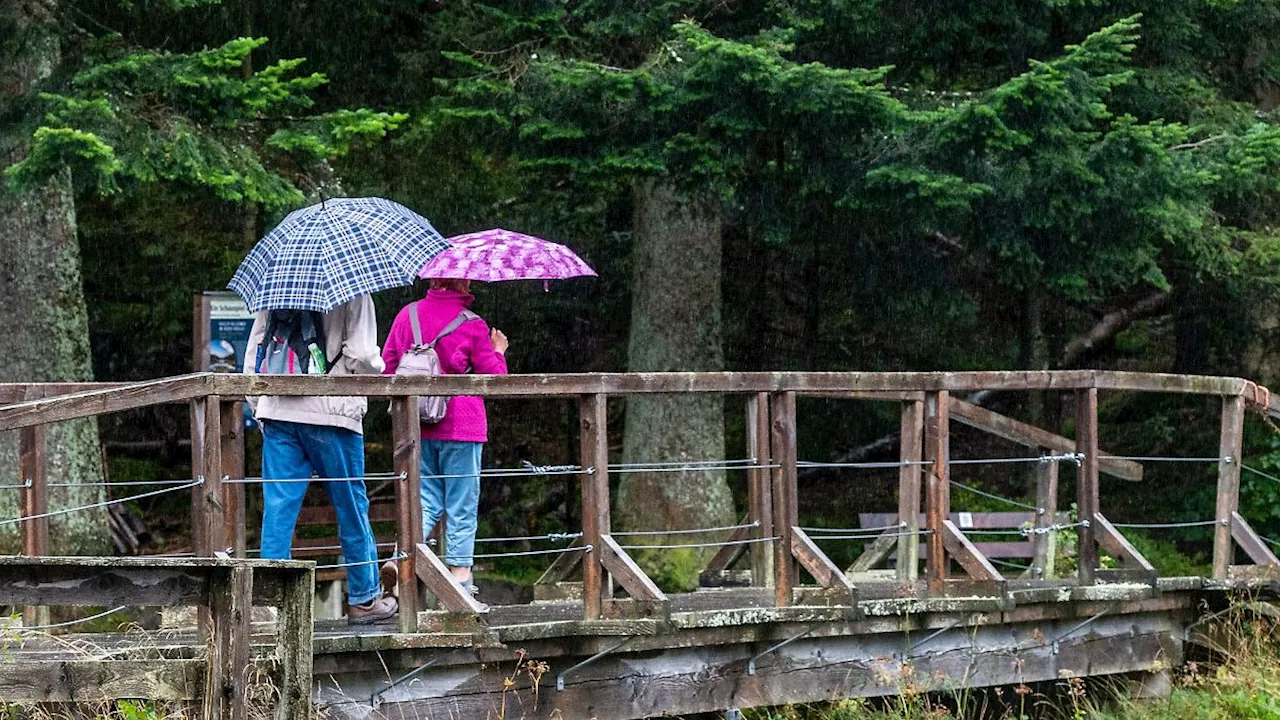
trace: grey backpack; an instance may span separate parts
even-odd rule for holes
[[[409,312],[413,337],[413,345],[402,357],[396,371],[395,375],[420,376],[443,375],[439,358],[435,348],[440,339],[451,333],[468,320],[479,319],[478,315],[468,310],[464,310],[438,333],[430,343],[424,343],[420,323],[418,303],[414,303]],[[418,399],[421,422],[431,424],[437,424],[445,417],[448,398],[443,396],[423,396]]]

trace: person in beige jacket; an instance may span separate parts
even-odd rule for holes
[[[395,598],[384,594],[378,576],[376,544],[369,518],[364,466],[363,421],[368,401],[363,397],[315,397],[266,396],[248,398],[263,432],[262,468],[264,505],[260,556],[266,559],[289,559],[293,535],[306,490],[313,475],[318,477],[334,506],[343,558],[348,565],[348,621],[353,624],[375,623],[393,617],[399,608]],[[372,298],[364,294],[323,315],[325,358],[331,375],[380,374],[385,367],[377,343],[376,323]],[[266,335],[269,312],[259,312],[255,319],[246,349],[245,374],[256,374],[258,350]]]

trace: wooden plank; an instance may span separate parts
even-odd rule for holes
[[[608,455],[607,398],[604,394],[590,394],[579,397],[580,441],[580,466],[591,471],[582,476],[581,492],[582,504],[583,542],[589,549],[582,554],[584,593],[584,613],[587,620],[602,617],[602,601],[610,597],[609,586],[605,580],[601,561],[603,537],[611,532]]]
[[[721,546],[706,564],[703,570],[704,573],[719,573],[725,571],[743,555],[747,552],[747,545],[742,542],[756,536],[758,528],[749,527],[750,514],[741,520],[738,527],[726,538],[726,544]],[[754,543],[754,545],[761,545],[765,543]]]
[[[326,505],[305,506],[300,510],[297,527],[316,526],[336,526],[336,516],[332,505]],[[377,499],[371,498],[369,506],[369,518],[371,522],[396,522],[399,518],[396,501],[392,499]],[[400,483],[400,479],[396,478],[391,482]]]
[[[462,612],[479,614],[487,612],[487,607],[478,602],[453,577],[445,563],[424,543],[417,543],[416,548],[416,561],[414,565],[418,577],[426,586],[428,591],[435,595],[444,609],[454,612]],[[402,605],[401,612],[405,611]]]
[[[791,550],[793,555],[814,578],[821,587],[838,589],[852,593],[855,587],[842,570],[829,559],[805,532],[798,527],[792,527],[791,532]],[[849,601],[853,601],[852,594]]]
[[[971,578],[976,580],[993,581],[1000,581],[1004,580],[1003,576],[973,545],[954,523],[948,520],[942,523],[942,537],[947,552],[955,559]]]
[[[950,411],[955,420],[964,424],[1024,446],[1038,448],[1055,453],[1075,453],[1075,442],[1071,439],[1051,432],[1038,427],[989,410],[952,396],[950,400]],[[1099,467],[1101,472],[1129,481],[1140,481],[1143,477],[1143,467],[1140,463],[1109,457],[1100,450]]]
[[[708,392],[726,393],[791,392],[814,394],[899,391],[916,392],[988,390],[1070,390],[1097,387],[1120,390],[1223,395],[1238,394],[1244,383],[1240,378],[1132,373],[1085,370],[1049,371],[901,372],[702,372],[549,374],[528,375],[352,376],[299,376],[215,374],[213,391],[223,395],[360,395],[385,397],[399,395],[482,395],[490,397],[564,397],[591,394],[621,395],[651,393]]]
[[[1157,574],[1156,570],[1142,554],[1100,513],[1095,513],[1092,517],[1092,524],[1095,535],[1100,546],[1115,559],[1126,565],[1150,574],[1153,583]]]
[[[1082,455],[1078,468],[1077,493],[1077,504],[1079,516],[1088,519],[1099,512],[1097,400],[1097,388],[1089,388],[1075,392],[1076,428],[1076,452]],[[1098,550],[1093,527],[1077,528],[1078,540],[1077,560],[1079,583],[1092,584],[1094,580],[1094,573],[1098,566]]]
[[[746,404],[746,447],[758,466],[771,464],[771,437],[769,415],[769,397],[767,393],[757,393],[748,397]],[[748,520],[759,523],[751,537],[758,539],[773,537],[772,486],[769,468],[751,468],[747,473],[748,485]],[[750,550],[753,585],[764,587],[772,583],[774,550],[772,541],[752,543]]]
[[[278,693],[274,716],[275,720],[308,720],[315,713],[311,703],[311,689],[313,678],[313,648],[314,628],[313,615],[314,571],[312,566],[308,565],[301,570],[288,573],[282,583],[277,625],[277,647],[278,673],[276,678]]]
[[[772,464],[777,465],[771,471],[771,492],[773,503],[773,523],[775,535],[779,540],[774,543],[774,583],[776,607],[784,607],[792,604],[792,592],[797,580],[797,569],[793,561],[791,530],[798,523],[796,420],[796,397],[794,391],[773,394],[770,399],[770,435]]]
[[[639,567],[629,555],[610,534],[602,534],[600,538],[601,544],[600,560],[603,566],[622,587],[632,599],[662,602],[667,602],[667,597]]]
[[[883,532],[872,541],[848,569],[846,573],[864,573],[870,571],[877,565],[884,561],[897,549],[901,558],[900,539],[900,532],[896,529],[891,529]],[[916,547],[917,565],[919,553],[919,543],[917,538]],[[899,562],[899,568],[903,564]],[[901,573],[897,573],[900,578]]]
[[[128,410],[160,404],[185,401],[210,394],[214,377],[227,375],[206,373],[179,376],[70,394],[0,406],[0,430],[13,430],[35,425]]]
[[[239,566],[215,569],[210,586],[210,610],[212,626],[209,637],[204,688],[204,706],[203,717],[207,720],[245,720],[247,715],[246,698],[252,600],[253,571],[251,566]]]
[[[95,606],[196,605],[204,602],[208,589],[208,572],[202,568],[148,567],[88,567],[72,565],[35,564],[14,566],[0,565],[0,604]]]
[[[7,702],[36,702],[93,703],[116,698],[142,698],[160,701],[187,701],[199,699],[203,691],[204,660],[191,659],[102,660],[31,660],[14,657],[0,664],[0,700]]]
[[[1038,517],[1035,513],[1028,511],[965,512],[953,511],[946,517],[963,530],[978,530],[1015,529],[1032,526]],[[897,523],[900,516],[895,513],[858,513],[859,524],[864,527],[882,527]],[[1065,512],[1057,512],[1051,518],[1056,522],[1068,522],[1069,514]],[[919,522],[925,522],[928,515],[920,513],[917,517]]]
[[[1032,558],[1032,575],[1042,578],[1049,578],[1054,576],[1056,552],[1056,533],[1046,529],[1055,524],[1057,516],[1057,502],[1060,461],[1041,462],[1036,469],[1036,503],[1037,509],[1033,527],[1040,531],[1032,536],[1033,553]]]
[[[927,568],[931,590],[937,590],[949,575],[949,563],[945,550],[944,525],[950,512],[950,480],[949,395],[946,391],[926,393],[924,405],[924,459],[930,462],[926,478],[926,524],[929,531],[927,542],[929,553]]]
[[[1231,518],[1231,529],[1232,537],[1235,541],[1257,565],[1280,569],[1280,562],[1268,544],[1263,541],[1251,527],[1244,517],[1237,512],[1233,512]]]
[[[41,516],[48,512],[48,493],[46,471],[47,434],[45,425],[35,425],[19,430],[19,478],[25,487],[20,492],[20,517],[29,518],[20,524],[23,554],[30,558],[48,555],[49,535],[49,518]],[[23,621],[26,626],[42,626],[51,622],[48,606],[27,605],[23,609]]]
[[[579,552],[565,552],[559,554],[539,579],[535,582],[535,586],[552,585],[565,581],[581,562],[583,553]],[[571,548],[581,548],[584,544],[583,538],[579,536],[566,547]]]
[[[923,468],[919,463],[921,459],[924,427],[924,400],[913,400],[902,403],[900,422],[900,453],[898,518],[905,518],[905,525],[897,538],[897,558],[896,569],[898,581],[902,583],[914,582],[918,576],[920,539],[919,535]]]
[[[1218,477],[1215,518],[1218,522],[1214,529],[1213,560],[1213,578],[1226,579],[1228,567],[1234,563],[1235,548],[1232,539],[1231,516],[1238,511],[1239,501],[1240,467],[1242,456],[1243,429],[1245,406],[1244,398],[1237,395],[1223,398],[1220,436]]]
[[[237,479],[245,477],[243,400],[221,402],[221,463],[223,475]],[[244,483],[228,483],[222,486],[225,527],[224,535],[235,557],[244,559],[247,555],[245,489]]]
[[[399,603],[398,623],[399,632],[416,632],[419,601],[417,579],[423,569],[416,566],[420,559],[414,549],[424,541],[420,488],[421,431],[418,398],[414,396],[392,398],[391,405],[393,444],[393,470],[404,478],[395,481],[397,550],[401,555],[397,563],[398,570],[396,595]]]

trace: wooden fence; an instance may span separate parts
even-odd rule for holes
[[[801,567],[837,601],[850,602],[857,588],[799,526],[796,398],[807,395],[893,402],[901,406],[898,512],[903,524],[896,537],[898,583],[915,582],[919,542],[926,542],[925,574],[929,593],[946,595],[1000,587],[1006,579],[951,519],[950,432],[951,419],[1046,453],[1071,453],[1077,474],[1079,584],[1108,580],[1152,581],[1156,571],[1108,520],[1099,503],[1099,473],[1136,481],[1142,477],[1142,465],[1100,451],[1097,418],[1099,392],[1151,392],[1219,396],[1222,404],[1213,562],[1214,578],[1273,574],[1280,562],[1238,513],[1242,431],[1247,406],[1280,415],[1280,409],[1263,387],[1239,378],[1096,371],[923,373],[662,373],[415,377],[352,376],[314,377],[197,374],[126,385],[0,385],[0,430],[21,430],[24,479],[31,481],[23,491],[23,551],[37,557],[47,549],[47,525],[36,517],[45,511],[41,428],[48,423],[172,402],[192,404],[194,471],[203,482],[193,489],[193,543],[199,556],[230,548],[237,556],[245,553],[243,484],[222,482],[244,471],[239,402],[246,395],[360,395],[391,398],[399,546],[400,631],[417,631],[419,580],[451,611],[474,613],[482,610],[456,582],[424,540],[419,495],[419,427],[416,398],[421,395],[480,395],[489,398],[576,398],[579,408],[582,529],[579,551],[553,563],[552,574],[561,577],[581,563],[584,617],[591,619],[624,612],[611,590],[615,583],[628,595],[627,607],[661,612],[668,599],[615,539],[611,530],[606,403],[610,397],[650,394],[716,393],[744,398],[747,448],[757,461],[748,471],[748,524],[734,536],[753,541],[748,549],[726,548],[711,563],[719,569],[743,551],[751,554],[755,584],[772,587],[776,606],[793,604]],[[1066,438],[964,402],[952,394],[978,390],[1063,392],[1074,395],[1076,439]],[[1044,464],[1038,483],[1036,539],[1048,533],[1057,510],[1058,459]],[[1119,569],[1099,569],[1099,549],[1120,563]],[[1237,545],[1254,564],[1236,565]],[[953,561],[963,574],[953,577]]]

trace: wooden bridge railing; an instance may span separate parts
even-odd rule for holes
[[[577,397],[581,427],[583,596],[584,616],[594,619],[612,611],[611,578],[638,604],[661,605],[667,599],[612,536],[610,519],[607,402],[609,397],[656,393],[717,393],[746,397],[747,446],[761,466],[748,471],[748,520],[756,540],[778,537],[778,541],[753,543],[749,550],[756,584],[773,586],[776,605],[792,604],[801,567],[827,590],[849,598],[855,586],[799,526],[796,396],[817,395],[898,402],[902,407],[898,513],[905,526],[896,535],[898,582],[914,582],[920,540],[927,542],[926,572],[930,593],[972,592],[974,584],[999,585],[1005,579],[950,518],[950,425],[953,420],[1049,453],[1071,453],[1077,472],[1079,582],[1153,578],[1154,570],[1108,521],[1099,504],[1099,473],[1135,480],[1142,478],[1142,465],[1103,454],[1098,445],[1097,408],[1099,390],[1215,395],[1223,398],[1214,551],[1214,577],[1274,572],[1280,563],[1238,513],[1241,440],[1246,406],[1251,403],[1279,416],[1280,406],[1255,384],[1238,378],[1095,371],[1035,372],[881,373],[670,373],[409,377],[307,377],[198,374],[120,386],[68,385],[0,386],[0,430],[23,430],[23,475],[33,483],[24,493],[23,516],[40,515],[40,429],[48,423],[170,402],[190,402],[193,409],[195,472],[204,482],[193,490],[193,545],[201,556],[228,548],[244,554],[243,483],[223,484],[222,479],[243,471],[238,402],[246,395],[362,395],[392,399],[395,471],[402,476],[397,486],[397,539],[404,556],[400,561],[401,631],[416,631],[417,581],[422,581],[447,609],[468,613],[480,610],[424,542],[419,503],[419,424],[415,408],[418,395],[480,395],[490,398]],[[952,394],[978,390],[1073,392],[1077,438],[1066,438],[963,402]],[[1044,464],[1037,492],[1038,559],[1046,555],[1046,536],[1055,513],[1058,460]],[[24,552],[43,554],[40,521],[23,522]],[[1122,564],[1120,571],[1098,569],[1100,548]],[[1234,565],[1237,544],[1258,567]],[[966,577],[952,578],[953,561]],[[924,528],[916,521],[923,502]]]
[[[311,718],[313,570],[309,562],[229,559],[225,558],[54,558],[0,557],[0,603],[51,606],[198,606],[201,610],[200,636],[207,650],[204,658],[131,657],[83,660],[74,656],[0,662],[0,702],[93,703],[125,698],[199,703],[204,720],[245,719],[253,668],[258,665],[274,682],[274,717],[283,720]],[[275,654],[254,659],[251,653],[251,607],[277,607]],[[0,633],[6,644],[38,639],[39,628],[26,627]]]

